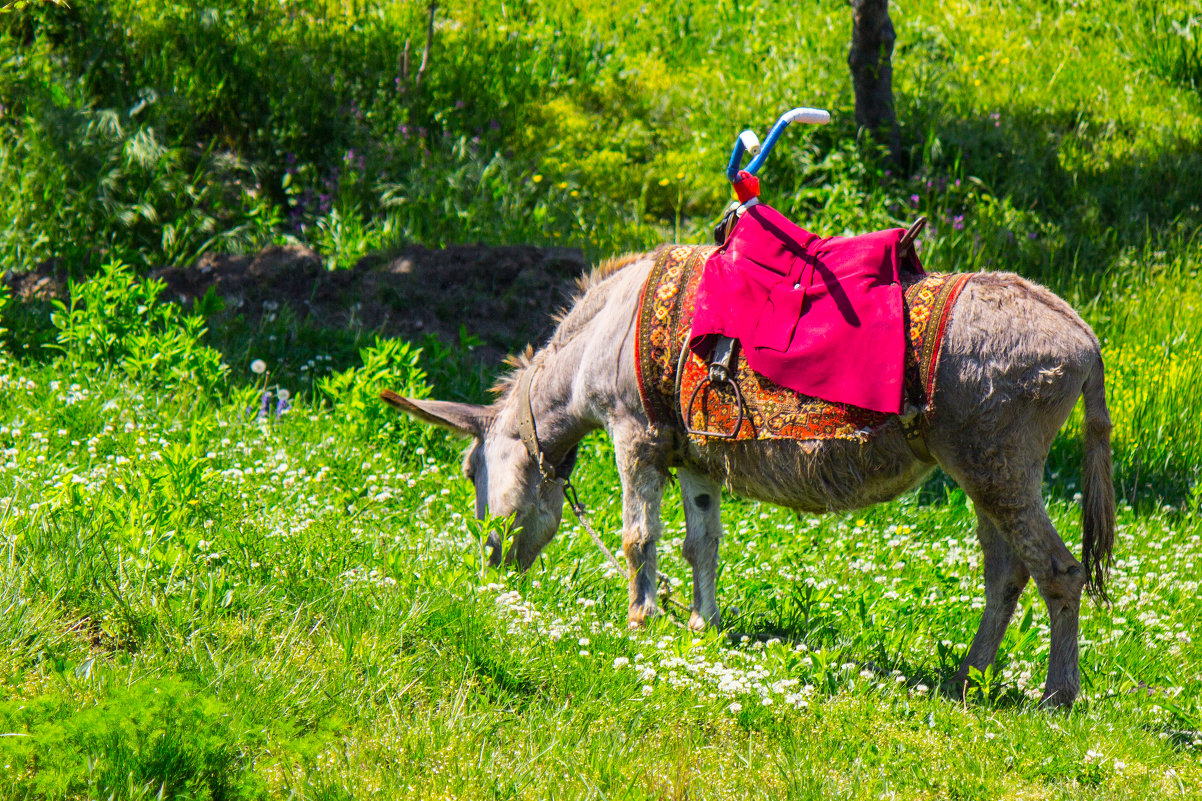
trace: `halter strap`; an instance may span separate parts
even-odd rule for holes
[[[561,482],[554,467],[550,462],[538,439],[530,392],[533,379],[539,367],[535,366],[523,371],[519,379],[517,389],[517,427],[519,436],[531,458],[535,461],[545,482]]]

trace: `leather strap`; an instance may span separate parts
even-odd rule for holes
[[[900,418],[906,442],[913,455],[920,461],[933,464],[937,461],[930,452],[926,444],[924,427],[924,414],[916,407],[907,404],[906,410]]]
[[[550,465],[545,453],[542,449],[538,439],[530,392],[534,375],[540,368],[533,366],[522,371],[517,386],[517,426],[519,436],[531,458],[536,462],[544,481],[553,482],[559,479],[554,466]]]

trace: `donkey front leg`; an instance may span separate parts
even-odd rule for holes
[[[619,431],[614,433],[616,460],[623,491],[623,548],[630,573],[628,620],[632,626],[642,626],[648,618],[660,615],[656,597],[658,572],[657,565],[657,543],[662,533],[661,506],[666,477],[643,453],[645,443],[635,437],[623,437]]]
[[[715,583],[719,548],[722,536],[720,516],[720,485],[711,478],[682,469],[677,469],[686,521],[686,536],[683,548],[684,558],[692,565],[693,579],[692,610],[688,626],[695,631],[702,631],[706,626],[721,627],[721,616],[716,601]]]

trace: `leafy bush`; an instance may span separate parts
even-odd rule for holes
[[[58,329],[57,346],[74,365],[86,369],[100,367],[119,367],[131,377],[171,389],[197,389],[205,393],[214,393],[222,386],[228,370],[217,351],[201,343],[205,333],[205,315],[217,309],[220,301],[212,290],[199,302],[193,313],[186,313],[176,304],[161,301],[159,297],[165,286],[161,280],[140,278],[128,264],[109,260],[93,279],[69,284],[69,301],[54,300],[53,325]]]
[[[399,441],[425,437],[425,428],[404,415],[400,415],[379,400],[380,391],[387,388],[409,397],[422,398],[430,396],[430,389],[425,371],[420,366],[421,350],[402,340],[377,338],[374,345],[360,350],[362,366],[349,368],[321,379],[318,384],[319,390],[334,403],[336,417],[359,435],[370,439]]]
[[[259,797],[263,788],[250,770],[244,748],[256,738],[254,731],[240,723],[231,709],[181,680],[161,679],[120,689],[93,705],[69,713],[48,697],[31,704],[6,703],[0,707],[0,728],[13,734],[0,739],[0,758],[17,772],[30,771],[39,797],[103,797],[185,799],[211,799],[221,801]]]

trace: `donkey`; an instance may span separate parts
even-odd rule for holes
[[[630,567],[628,621],[635,626],[660,613],[656,602],[657,542],[661,535],[660,505],[671,468],[676,470],[687,522],[683,554],[693,570],[691,629],[722,625],[714,585],[721,533],[720,488],[811,513],[849,510],[889,500],[929,476],[935,465],[917,458],[898,426],[887,426],[867,444],[842,440],[692,441],[669,428],[650,424],[635,378],[634,327],[640,291],[653,265],[654,254],[635,254],[610,261],[580,280],[581,292],[544,348],[510,360],[514,369],[497,387],[499,398],[490,405],[411,399],[386,391],[383,400],[420,420],[473,438],[463,457],[463,474],[474,483],[477,515],[512,516],[512,543],[504,559],[526,571],[559,528],[565,498],[563,482],[574,466],[579,442],[590,431],[605,427],[613,441],[622,488],[623,550]],[[926,447],[937,462],[975,502],[978,538],[984,553],[985,606],[977,633],[951,684],[952,692],[964,691],[971,667],[983,671],[993,662],[1020,595],[1032,577],[1050,614],[1050,653],[1043,703],[1070,706],[1079,693],[1078,620],[1082,589],[1103,601],[1114,532],[1114,494],[1111,471],[1110,431],[1099,342],[1089,326],[1059,296],[1012,273],[980,273],[966,283],[946,329]],[[1051,522],[1041,496],[1042,472],[1053,440],[1081,395],[1084,399],[1083,560],[1072,557]],[[500,562],[500,539],[491,542],[493,563]]]

